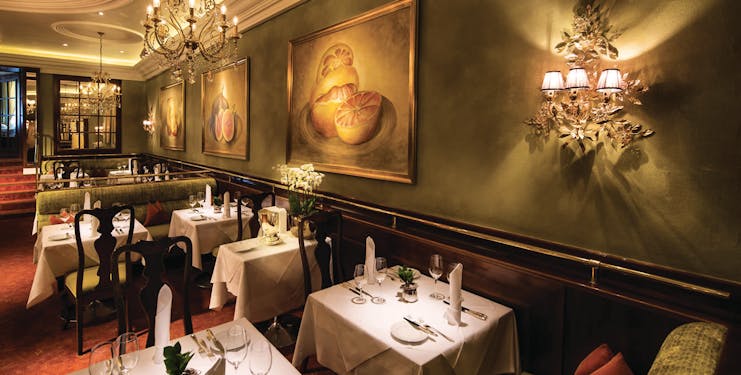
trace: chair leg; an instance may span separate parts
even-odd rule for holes
[[[77,341],[77,349],[78,355],[83,355],[83,327],[82,327],[84,319],[83,315],[83,311],[81,301],[77,300],[76,303],[76,317],[77,323],[76,321]]]

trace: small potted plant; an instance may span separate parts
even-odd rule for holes
[[[410,268],[403,266],[399,266],[397,272],[398,276],[404,283],[401,287],[402,291],[401,296],[404,301],[410,303],[418,301],[417,290],[418,285],[414,281],[414,270]]]
[[[194,354],[190,352],[182,353],[180,343],[175,343],[175,345],[165,347],[163,351],[165,368],[168,375],[194,375],[200,373],[196,370],[192,369],[187,369],[187,365]]]
[[[222,211],[222,206],[223,202],[221,197],[219,196],[217,196],[213,198],[213,209],[214,213],[221,213]]]

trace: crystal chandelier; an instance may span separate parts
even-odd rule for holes
[[[618,68],[600,69],[601,57],[604,56],[616,61],[619,51],[612,43],[619,35],[607,21],[607,11],[598,5],[594,7],[588,6],[576,9],[571,32],[562,31],[562,41],[555,46],[556,53],[565,53],[566,63],[570,67],[565,82],[560,70],[546,71],[541,88],[544,96],[544,101],[535,116],[524,123],[532,129],[533,135],[546,138],[554,130],[563,142],[562,146],[567,147],[572,141],[585,151],[585,142],[597,143],[601,136],[615,147],[624,148],[637,140],[654,134],[652,129],[643,129],[641,125],[621,117],[626,105],[642,105],[637,96],[648,91],[648,87],[639,80],[628,79],[628,73],[622,74]]]
[[[103,54],[102,40],[104,33],[98,32],[99,37],[100,49],[99,71],[94,72],[90,82],[81,86],[82,100],[83,106],[89,108],[91,112],[101,114],[106,113],[110,113],[121,106],[121,90],[119,86],[111,82],[110,76],[107,72],[103,72],[102,62]]]
[[[231,25],[226,18],[226,6],[222,4],[218,9],[216,0],[153,0],[153,4],[147,7],[145,26],[144,48],[141,57],[152,55],[159,56],[164,64],[168,65],[172,70],[173,79],[178,82],[185,79],[192,85],[196,80],[196,71],[208,69],[227,64],[237,58],[237,41],[240,37],[237,28],[238,21],[236,15]]]

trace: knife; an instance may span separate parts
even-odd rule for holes
[[[430,335],[434,336],[438,336],[438,334],[416,322],[406,317],[402,318],[415,328]]]
[[[488,319],[488,316],[485,314],[471,309],[464,306],[461,306],[462,311],[467,313],[479,319],[484,321]],[[444,303],[450,305],[450,301],[448,300],[443,300]]]
[[[342,286],[352,292],[359,296],[362,296],[361,293],[354,289],[350,287],[343,283]]]
[[[221,342],[219,341],[210,329],[206,329],[207,338],[212,342],[221,355],[225,355],[225,349]]]
[[[195,334],[191,334],[190,336],[193,341],[197,344],[199,353],[202,355],[207,354],[207,352],[203,345],[199,340]]]

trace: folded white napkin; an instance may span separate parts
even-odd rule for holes
[[[284,233],[288,231],[287,210],[283,208],[275,206],[271,206],[264,209],[278,214],[278,219],[277,228],[280,233]]]
[[[211,206],[211,197],[212,195],[211,191],[211,187],[210,185],[206,185],[205,195],[205,199],[204,208],[210,208]]]
[[[458,263],[448,276],[449,285],[450,303],[449,307],[445,310],[445,317],[450,325],[460,325],[461,321],[461,293],[463,264]]]
[[[100,225],[99,221],[95,216],[91,216],[91,233],[94,237],[95,236],[98,230],[99,225]],[[102,201],[98,200],[93,204],[93,208],[101,208],[101,202]]]
[[[225,359],[221,356],[215,363],[205,374],[206,375],[224,375],[226,371],[226,363]]]
[[[161,177],[159,175],[160,171],[160,167],[159,165],[155,165],[153,169],[154,169],[153,173],[156,174],[154,178],[155,181],[161,181]]]
[[[365,269],[365,273],[366,279],[368,284],[373,284],[376,282],[375,279],[375,244],[372,238],[369,235],[366,239],[366,252]]]
[[[170,180],[169,171],[170,170],[166,168],[165,171],[165,178],[166,182],[168,180]]]
[[[155,344],[156,349],[153,359],[154,363],[163,363],[163,351],[165,346],[167,346],[170,340],[170,326],[172,298],[172,291],[167,285],[163,285],[158,293],[157,308],[155,316],[155,328],[154,326]]]
[[[222,217],[225,218],[231,218],[230,194],[227,190],[223,196],[223,200]]]
[[[91,208],[91,197],[90,192],[85,192],[83,207],[84,210],[87,210]],[[83,217],[83,221],[85,221],[89,220],[89,215],[85,215],[85,217]]]

